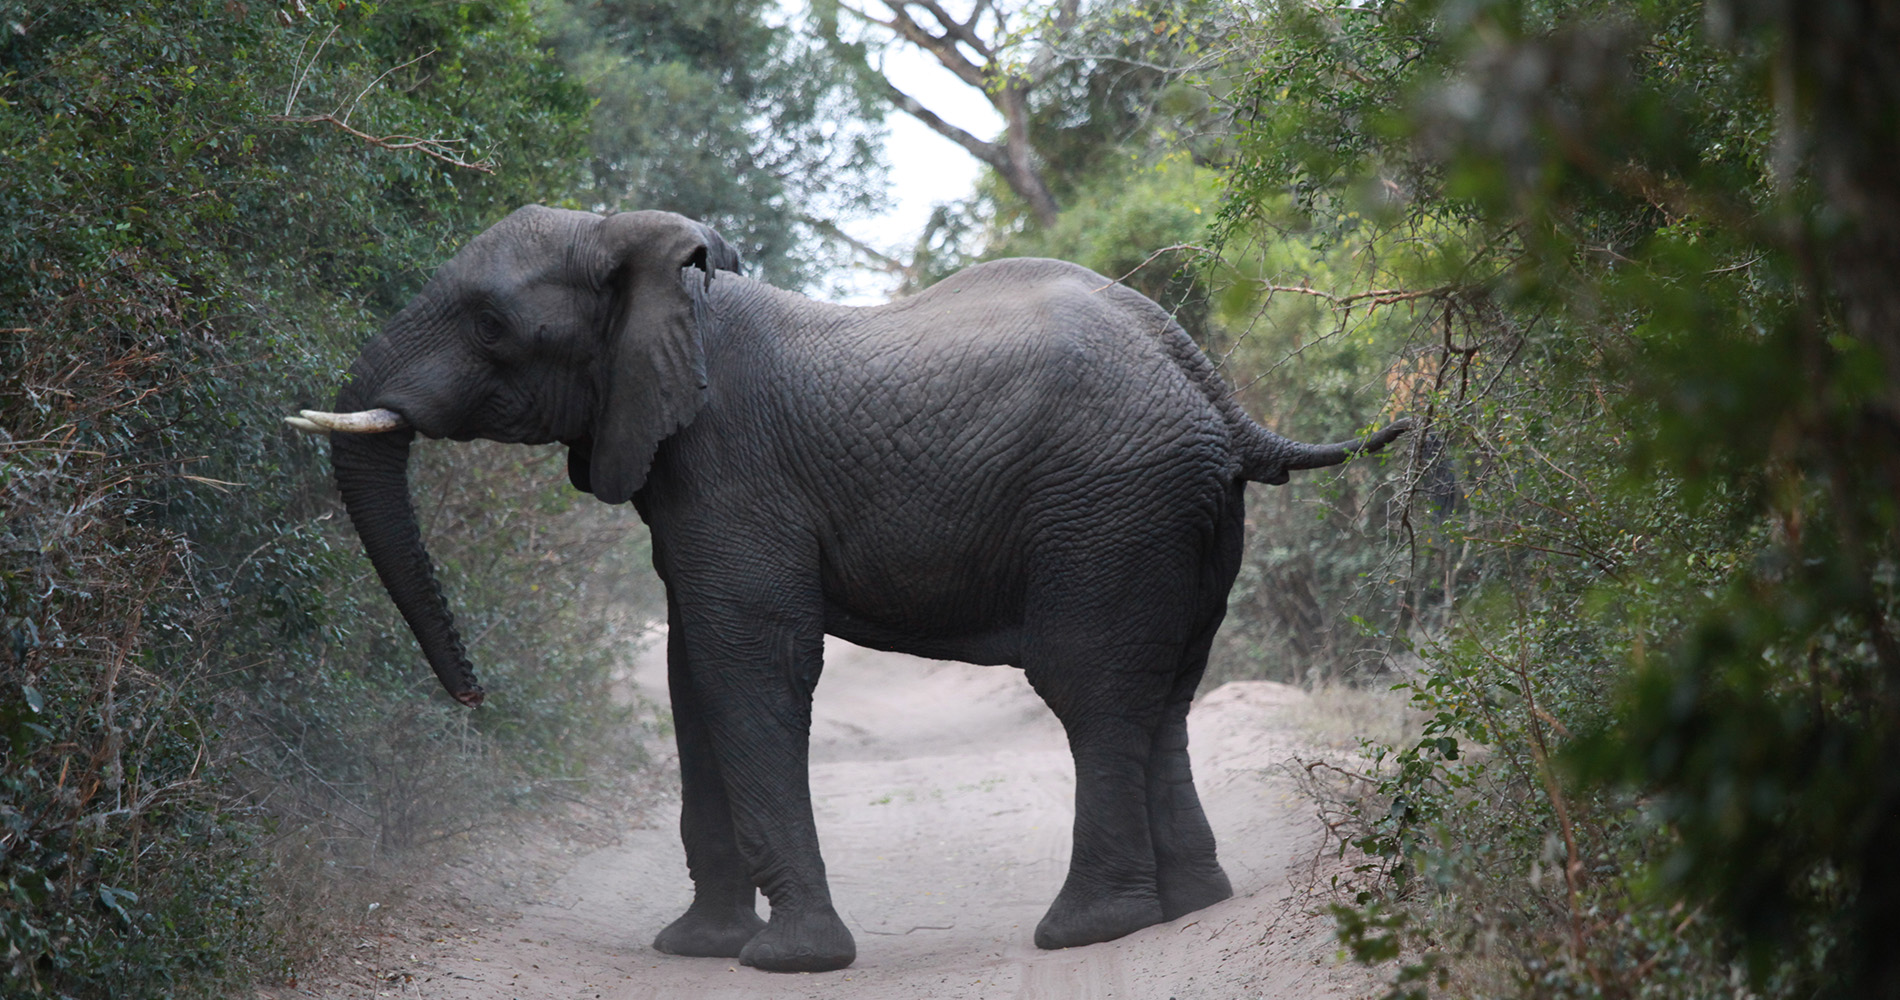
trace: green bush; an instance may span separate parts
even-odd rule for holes
[[[1263,50],[1242,100],[1251,111],[1221,219],[1228,238],[1293,220],[1399,279],[1393,287],[1430,305],[1432,378],[1419,399],[1460,486],[1437,548],[1418,546],[1401,600],[1416,607],[1438,578],[1449,615],[1432,627],[1385,630],[1415,656],[1406,682],[1431,721],[1413,746],[1372,748],[1376,769],[1340,791],[1360,820],[1346,846],[1364,854],[1355,898],[1336,912],[1351,951],[1367,960],[1401,959],[1393,992],[1546,996],[1900,996],[1900,959],[1882,945],[1900,902],[1900,867],[1894,864],[1899,656],[1892,634],[1899,521],[1891,419],[1900,389],[1892,272],[1900,263],[1894,25],[1863,5],[1494,1],[1475,4],[1283,4],[1262,25],[1283,43]]]
[[[299,837],[336,857],[427,842],[555,780],[585,774],[603,732],[624,722],[607,697],[609,650],[584,598],[601,531],[568,520],[503,522],[498,504],[566,508],[547,456],[419,461],[424,501],[465,522],[438,552],[509,698],[473,717],[425,694],[434,686],[339,518],[321,446],[283,429],[280,414],[327,398],[372,318],[402,302],[454,243],[511,208],[564,187],[587,102],[540,49],[527,3],[290,5],[121,1],[0,8],[0,502],[0,739],[0,923],[7,995],[121,996],[224,995],[283,956],[283,907],[262,894],[275,843]],[[403,133],[440,137],[440,158],[369,141],[315,115],[333,113],[372,139]],[[518,580],[519,593],[478,582]]]

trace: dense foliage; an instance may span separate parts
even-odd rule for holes
[[[1037,76],[1028,133],[1062,213],[1033,219],[999,177],[940,216],[919,261],[926,279],[977,257],[1032,253],[1072,258],[1141,288],[1178,311],[1256,413],[1289,434],[1327,438],[1404,411],[1427,420],[1393,477],[1363,464],[1315,485],[1253,492],[1248,549],[1211,675],[1372,681],[1397,671],[1427,721],[1421,742],[1373,749],[1376,765],[1329,793],[1357,825],[1346,846],[1365,853],[1354,901],[1338,910],[1344,940],[1366,960],[1401,958],[1395,992],[1494,995],[1900,995],[1900,959],[1881,946],[1900,900],[1892,847],[1900,814],[1900,654],[1893,628],[1900,371],[1900,184],[1900,27],[1883,4],[1498,0],[1466,3],[1286,1],[1237,10],[1184,5],[1051,6],[1044,45],[1065,59]]]
[[[630,512],[575,507],[557,455],[525,449],[423,446],[410,470],[434,552],[489,686],[508,693],[475,714],[447,705],[362,558],[330,489],[324,442],[287,432],[278,418],[299,406],[325,407],[355,347],[464,239],[523,202],[591,203],[587,130],[600,109],[548,38],[572,24],[523,0],[304,4],[77,0],[0,4],[0,691],[0,931],[5,995],[126,996],[218,994],[319,944],[326,871],[464,832],[505,806],[590,774],[626,719],[607,689],[614,648],[603,589],[627,590],[609,571],[644,563]],[[728,217],[783,218],[785,190],[740,187]],[[664,160],[675,141],[714,161],[753,154],[697,135],[650,140],[643,153]],[[721,23],[762,45],[756,6]],[[859,185],[859,161],[798,183]],[[798,83],[776,76],[755,85],[749,109],[773,109],[772,87]],[[767,266],[795,274],[803,257],[780,245]],[[658,185],[631,181],[615,202],[654,197]],[[682,8],[679,35],[701,18]]]
[[[1897,995],[1896,958],[1881,944],[1900,896],[1892,857],[1900,661],[1894,654],[1896,312],[1891,276],[1900,34],[1875,6],[1501,1],[1475,4],[1283,4],[1270,8],[1242,105],[1247,113],[1223,211],[1223,236],[1243,242],[1263,234],[1350,252],[1357,276],[1325,291],[1350,336],[1401,310],[1411,331],[1386,381],[1431,426],[1415,459],[1403,607],[1448,609],[1389,631],[1419,656],[1409,683],[1428,720],[1421,743],[1389,749],[1348,800],[1374,881],[1340,914],[1347,943],[1368,960],[1405,956],[1395,992],[1420,996],[1436,983],[1464,993],[1552,996],[1728,995],[1743,981],[1757,996]]]
[[[137,996],[210,987],[265,950],[269,907],[259,895],[269,826],[257,808],[275,779],[302,773],[342,790],[328,802],[280,800],[272,815],[322,838],[328,812],[367,809],[368,839],[388,839],[402,823],[374,804],[372,736],[421,691],[399,627],[352,581],[364,572],[332,525],[322,450],[281,431],[277,418],[288,403],[319,404],[372,317],[399,302],[454,240],[559,171],[585,103],[541,54],[524,6],[343,8],[309,19],[237,4],[52,4],[14,12],[5,36],[0,301],[5,526],[4,775],[6,992]],[[440,136],[445,157],[494,165],[492,175],[372,145],[341,129],[340,120],[374,138],[397,133]],[[449,726],[439,709],[424,713],[423,732]],[[600,665],[574,665],[581,683]]]

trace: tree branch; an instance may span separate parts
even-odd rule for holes
[[[1453,291],[1453,286],[1442,286],[1425,290],[1377,289],[1343,295],[1339,295],[1306,286],[1288,286],[1263,283],[1260,287],[1270,293],[1282,292],[1306,295],[1323,299],[1336,307],[1349,307],[1368,300],[1375,306],[1433,298],[1441,298]]]
[[[1212,252],[1209,248],[1196,244],[1174,244],[1157,249],[1143,261],[1115,280],[1094,290],[1099,292],[1117,283],[1124,283],[1135,274],[1165,254],[1176,251],[1188,250],[1204,256],[1211,256]]]
[[[1222,63],[1226,56],[1225,52],[1213,52],[1186,64],[1164,64],[1135,58],[1126,54],[1111,52],[1086,52],[1067,49],[1056,43],[1046,49],[1061,61],[1089,61],[1120,64],[1177,77],[1198,72]]]
[[[880,269],[907,279],[913,277],[913,267],[850,235],[832,223],[809,215],[800,214],[799,220],[822,234],[838,240],[868,259]]]
[[[1027,95],[1035,83],[1032,76],[1001,61],[995,52],[1014,43],[1002,11],[990,0],[976,0],[968,19],[960,22],[936,0],[879,0],[892,16],[887,20],[872,16],[842,0],[833,0],[839,9],[891,32],[896,39],[928,52],[961,81],[978,90],[1004,119],[1005,129],[998,141],[986,141],[948,122],[890,82],[881,70],[865,67],[890,103],[961,147],[994,170],[1024,202],[1040,226],[1054,225],[1060,209],[1041,173],[1031,141]],[[1049,23],[1054,36],[1067,32],[1077,16],[1081,0],[1059,0]],[[943,29],[941,34],[926,29],[912,14],[916,10],[927,11]],[[993,40],[985,41],[978,27],[986,11],[997,22]],[[1041,62],[1061,58],[1046,43],[1036,57]],[[971,60],[969,52],[981,53],[981,62]]]
[[[992,57],[994,53],[987,44],[973,29],[974,22],[980,11],[981,7],[974,9],[968,22],[958,22],[950,15],[934,0],[911,0],[929,11],[944,29],[946,38],[953,38],[967,44],[980,55],[987,59]],[[905,0],[896,0],[901,4]]]
[[[347,123],[360,101],[373,89],[392,74],[416,63],[435,54],[439,49],[432,49],[403,63],[386,70],[356,95],[342,115],[343,122]],[[285,113],[288,114],[288,106]]]
[[[970,61],[956,46],[956,40],[950,37],[932,34],[910,17],[904,0],[883,0],[886,7],[892,11],[893,19],[888,22],[877,22],[890,28],[907,41],[930,53],[948,70],[969,85],[985,91],[987,79],[983,69]]]
[[[289,115],[294,105],[295,100],[316,60],[320,57],[321,53],[340,28],[340,24],[332,27],[308,62],[302,65],[286,98],[283,114]],[[308,46],[307,36],[302,45]],[[304,48],[300,47],[299,58]]]
[[[884,79],[880,74],[879,79],[886,96],[896,106],[946,138],[960,145],[981,161],[1000,171],[1007,171],[1008,160],[1002,149],[996,144],[985,141],[965,130],[946,121],[912,97]]]
[[[453,139],[423,138],[399,134],[375,136],[352,127],[332,113],[306,116],[272,115],[268,120],[293,123],[330,123],[340,130],[373,146],[396,151],[412,150],[450,165],[488,174],[494,174],[494,163],[487,161],[473,163],[460,159],[453,147],[463,144],[464,140]]]

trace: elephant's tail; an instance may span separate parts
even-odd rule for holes
[[[1151,301],[1120,285],[1109,282],[1133,307],[1147,310],[1159,317],[1159,339],[1173,362],[1202,392],[1227,421],[1233,443],[1240,459],[1239,474],[1242,479],[1279,486],[1289,481],[1289,471],[1335,466],[1362,454],[1377,452],[1414,427],[1409,417],[1396,420],[1380,430],[1355,441],[1316,445],[1291,440],[1259,425],[1243,410],[1206,354],[1201,350],[1183,328]]]
[[[1277,485],[1288,483],[1290,471],[1335,466],[1360,455],[1379,451],[1413,427],[1410,418],[1399,418],[1380,430],[1357,440],[1320,445],[1292,441],[1247,419],[1239,428],[1241,460],[1240,475],[1245,480]]]

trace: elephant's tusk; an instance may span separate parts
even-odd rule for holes
[[[286,417],[285,422],[306,433],[346,432],[351,433],[381,433],[401,429],[407,426],[406,421],[398,414],[386,408],[346,413],[331,413],[320,411],[302,410],[298,417]]]

